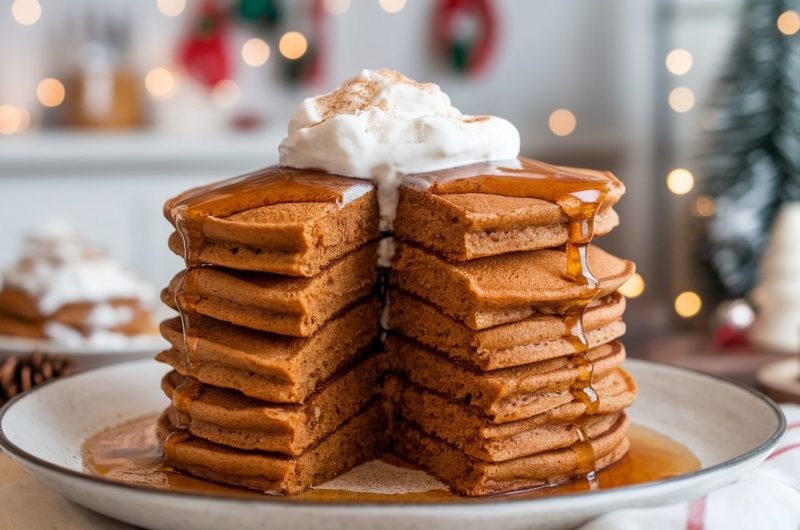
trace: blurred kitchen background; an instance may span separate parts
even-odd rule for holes
[[[746,348],[753,316],[755,276],[778,206],[798,196],[799,178],[789,165],[768,166],[778,157],[771,134],[777,128],[798,132],[780,124],[781,113],[800,110],[791,76],[800,78],[797,2],[712,0],[72,0],[2,0],[0,16],[0,268],[16,260],[25,234],[47,225],[68,225],[158,286],[165,285],[180,263],[165,247],[170,228],[160,213],[162,202],[182,189],[273,164],[290,115],[303,97],[329,89],[364,68],[390,67],[417,79],[439,83],[463,112],[495,114],[510,119],[522,132],[524,154],[552,162],[614,170],[629,190],[619,208],[622,226],[599,243],[610,251],[637,261],[639,276],[624,288],[630,298],[627,345],[631,356],[685,355]],[[800,342],[797,283],[798,216],[785,215],[795,229],[775,248],[777,292],[795,292],[791,338],[768,346],[792,349]],[[760,152],[768,162],[753,161]]]

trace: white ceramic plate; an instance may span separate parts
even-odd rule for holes
[[[58,493],[93,510],[145,528],[170,530],[234,528],[241,529],[327,528],[368,529],[470,529],[491,527],[495,530],[532,527],[553,529],[571,527],[602,513],[621,508],[662,505],[688,500],[732,482],[765,459],[786,427],[781,410],[761,394],[714,377],[669,366],[631,360],[625,364],[640,385],[640,397],[630,411],[631,421],[657,430],[688,446],[704,464],[700,471],[662,481],[595,492],[521,500],[499,498],[430,504],[343,503],[299,501],[280,497],[245,499],[160,491],[111,482],[82,472],[80,445],[89,436],[110,425],[161,411],[166,404],[158,383],[166,368],[150,360],[119,364],[61,379],[37,388],[11,401],[0,413],[0,445],[7,454]]]

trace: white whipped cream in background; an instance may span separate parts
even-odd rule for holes
[[[101,303],[117,298],[136,299],[147,305],[153,301],[155,294],[152,286],[121,267],[119,263],[88,245],[74,235],[62,234],[31,235],[27,240],[20,260],[3,274],[4,285],[24,291],[38,300],[38,309],[45,315],[51,315],[64,305],[78,302]],[[99,310],[101,314],[90,314],[90,327],[98,327],[113,320],[118,325],[121,314],[110,315],[108,311]]]
[[[136,316],[134,310],[128,306],[122,306],[116,307],[108,303],[101,303],[94,306],[84,320],[86,327],[93,330],[100,329],[109,329],[119,327],[131,323]]]
[[[337,174],[374,180],[377,184],[382,230],[391,229],[397,202],[397,189],[401,175],[437,170],[491,160],[515,159],[520,153],[520,137],[518,130],[507,120],[492,116],[466,116],[452,105],[448,96],[436,84],[418,83],[395,71],[383,69],[364,71],[328,94],[305,99],[295,112],[289,124],[288,136],[280,143],[280,165],[297,168],[318,169]]]

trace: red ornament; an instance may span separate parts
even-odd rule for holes
[[[228,43],[226,13],[212,0],[207,0],[203,2],[195,28],[184,40],[179,49],[179,59],[190,75],[208,87],[211,88],[221,81],[231,77],[231,55],[228,49]]]
[[[712,344],[714,348],[718,350],[733,349],[739,349],[748,347],[750,342],[747,334],[747,330],[735,327],[729,324],[726,324],[714,330],[712,337]]]
[[[433,17],[433,37],[441,53],[456,70],[470,74],[476,74],[485,70],[496,48],[497,34],[497,21],[495,11],[490,0],[440,0]]]

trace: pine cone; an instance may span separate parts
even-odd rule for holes
[[[73,367],[71,362],[68,358],[58,355],[50,355],[37,352],[29,355],[11,356],[0,363],[0,406],[14,396],[44,382],[69,373]]]

